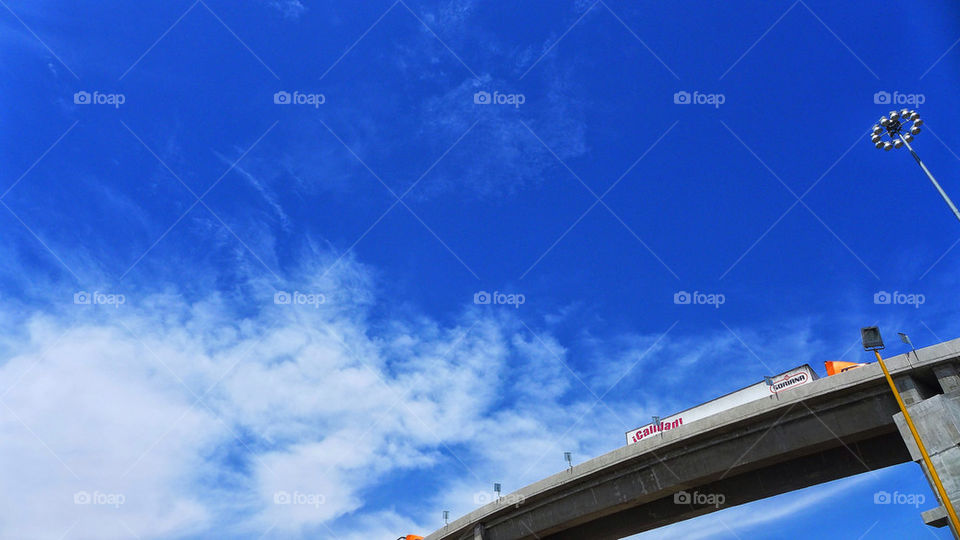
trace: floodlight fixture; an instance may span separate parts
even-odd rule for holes
[[[861,337],[863,346],[865,350],[880,350],[885,348],[878,326],[867,327],[861,328]]]
[[[916,111],[904,108],[899,111],[894,110],[881,117],[877,125],[872,126],[870,141],[878,149],[888,151],[906,146],[917,163],[937,190],[957,219],[960,220],[960,211],[946,193],[919,157],[910,144],[921,131],[921,126],[925,123]],[[884,139],[885,134],[890,140]]]

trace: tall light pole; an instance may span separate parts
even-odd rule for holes
[[[946,511],[948,519],[955,536],[960,535],[960,520],[944,487],[938,473],[934,467],[927,450],[918,432],[910,414],[884,361],[878,351],[885,348],[878,327],[863,327],[861,331],[862,342],[865,350],[872,350],[880,366],[921,455],[929,474],[935,485],[935,489]]]
[[[899,111],[890,111],[888,116],[881,117],[879,123],[873,126],[871,140],[877,149],[888,151],[894,148],[899,148],[906,146],[919,166],[927,176],[956,217],[960,221],[960,212],[940,185],[910,145],[916,135],[920,132],[923,121],[916,111],[903,109]],[[884,132],[890,139],[884,140]]]

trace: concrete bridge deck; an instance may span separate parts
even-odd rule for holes
[[[726,508],[797,489],[917,459],[911,455],[894,418],[899,410],[878,364],[874,364],[818,380],[775,396],[738,406],[718,414],[607,453],[521,489],[456,520],[428,536],[427,540],[593,539],[620,538]],[[960,338],[886,360],[908,405],[947,392],[960,392],[957,364],[960,360]],[[942,507],[928,512],[928,521],[943,526]],[[682,493],[699,493],[699,500],[683,501]],[[716,505],[710,495],[723,495],[723,505]],[[503,501],[524,501],[516,505]]]

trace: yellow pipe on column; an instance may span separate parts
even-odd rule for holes
[[[922,456],[924,462],[936,487],[937,492],[947,512],[955,537],[960,536],[960,521],[954,508],[932,463],[925,447],[916,429],[915,425],[885,364],[878,350],[874,349],[877,360],[895,397],[901,411]]]

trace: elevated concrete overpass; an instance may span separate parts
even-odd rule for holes
[[[898,408],[877,363],[819,380],[771,397],[743,405],[623,447],[525,487],[456,520],[428,536],[426,540],[605,539],[620,538],[770,496],[904,462],[920,460]],[[954,504],[960,506],[960,338],[886,360]],[[947,525],[942,505],[923,513],[926,523],[941,527]],[[718,504],[715,495],[723,495],[723,504]]]

